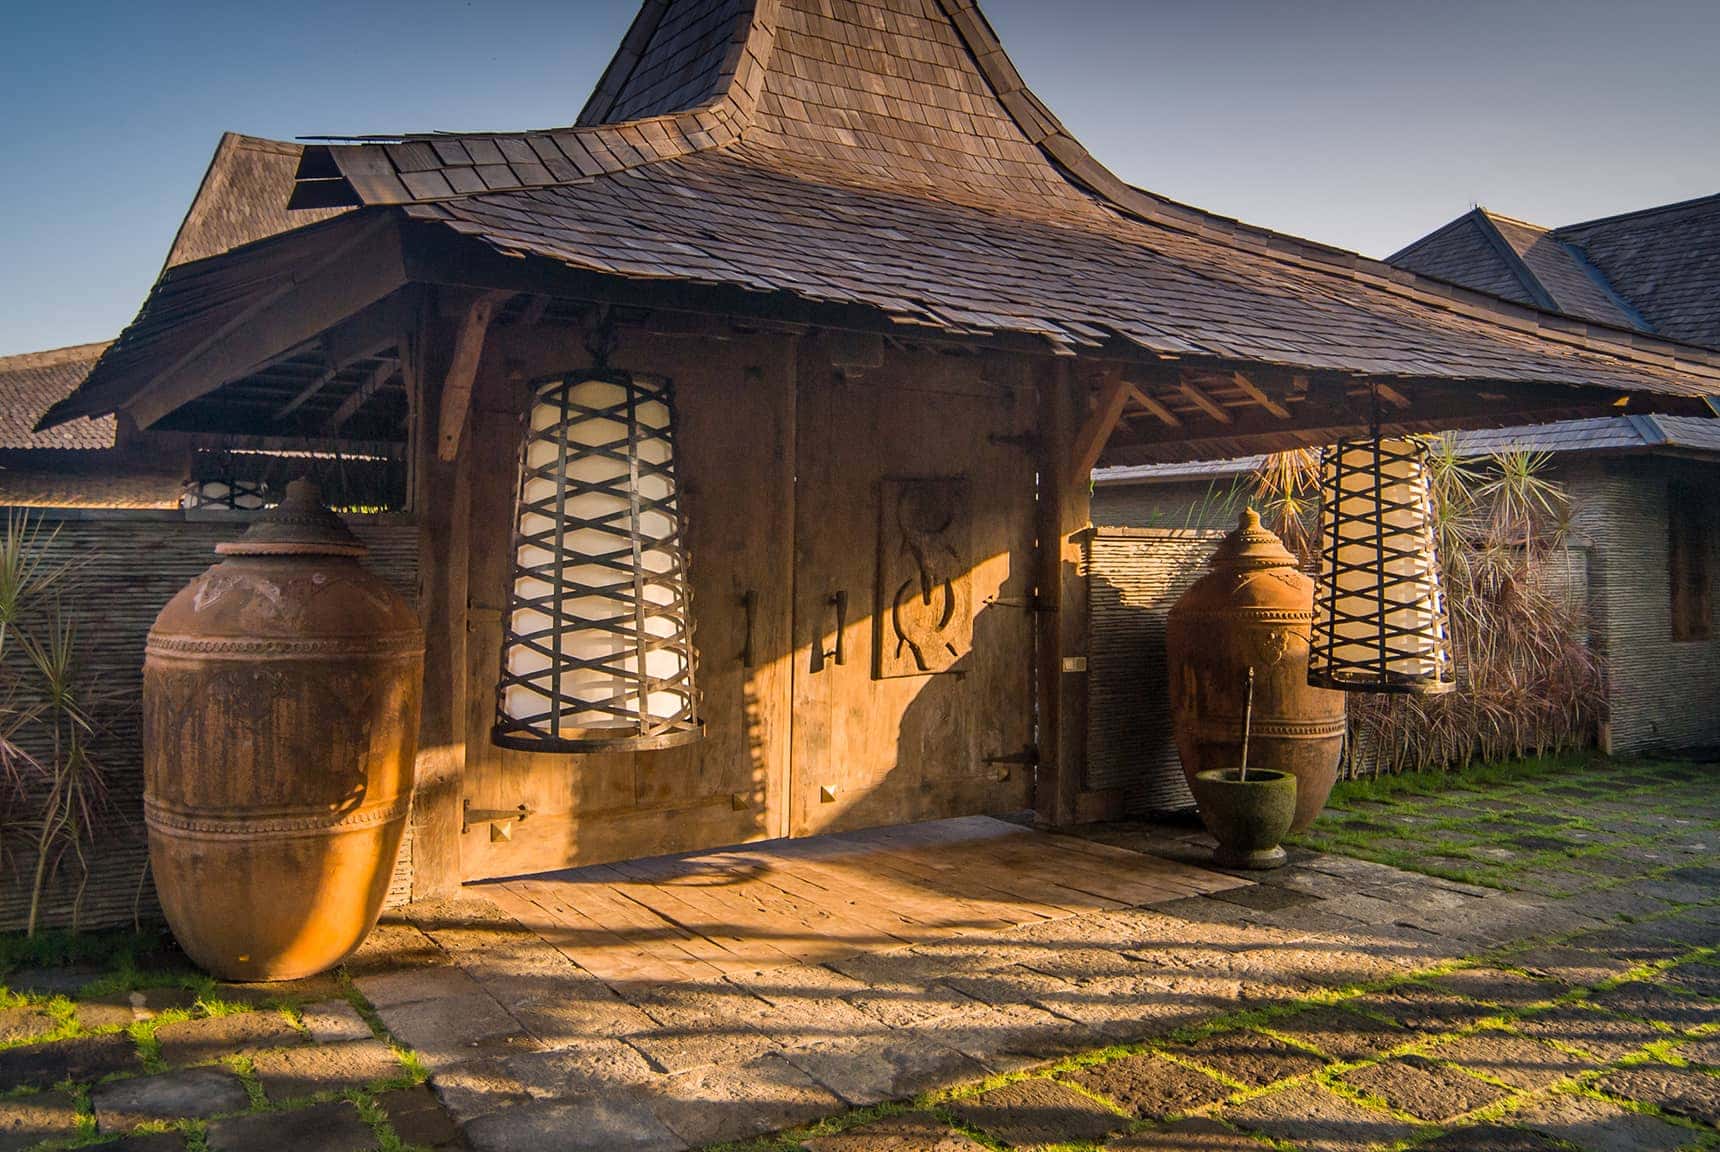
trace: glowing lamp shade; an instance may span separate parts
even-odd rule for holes
[[[1412,438],[1375,438],[1348,440],[1326,450],[1322,462],[1320,574],[1316,587],[1308,679],[1313,686],[1352,691],[1438,694],[1452,690],[1456,684],[1436,550],[1426,446]]]
[[[672,391],[666,380],[617,373],[593,372],[543,381],[536,386],[521,458],[512,566],[493,742],[504,747],[541,752],[583,752],[670,747],[700,738],[687,572],[674,471]]]

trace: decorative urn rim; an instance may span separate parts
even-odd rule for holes
[[[369,550],[350,530],[339,515],[325,505],[318,485],[306,477],[289,482],[282,502],[262,513],[237,540],[216,545],[215,551],[222,556],[327,556],[363,557]]]
[[[1226,569],[1248,570],[1278,568],[1297,568],[1297,561],[1276,535],[1262,525],[1260,516],[1251,506],[1240,512],[1237,528],[1221,541],[1207,561],[1209,567],[1215,570]]]

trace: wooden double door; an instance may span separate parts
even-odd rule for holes
[[[488,743],[499,664],[518,415],[508,403],[481,404],[474,414],[474,450],[483,462],[472,488],[467,749],[461,858],[466,879],[514,875],[769,839],[959,815],[1016,812],[1032,803],[1034,475],[1030,433],[1035,405],[1026,384],[970,358],[894,355],[858,374],[836,370],[817,341],[758,341],[624,349],[615,362],[676,381],[678,478],[687,522],[704,738],[688,747],[556,757],[501,750]]]

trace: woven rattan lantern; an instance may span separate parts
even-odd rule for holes
[[[674,471],[672,390],[667,380],[595,370],[545,381],[536,386],[521,458],[513,560],[493,742],[538,753],[667,748],[694,740],[703,733],[698,717],[687,571]]]
[[[1308,678],[1310,685],[1352,691],[1422,693],[1450,692],[1455,683],[1447,617],[1437,560],[1426,445],[1416,439],[1373,437],[1343,441],[1325,451],[1322,462],[1321,565],[1315,596]]]

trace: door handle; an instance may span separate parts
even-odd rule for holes
[[[811,652],[810,671],[814,673],[822,672],[828,660],[838,665],[845,664],[845,636],[848,598],[846,591],[838,591],[827,598],[827,604],[835,608],[835,646],[828,651],[824,647],[822,631],[815,639]]]

